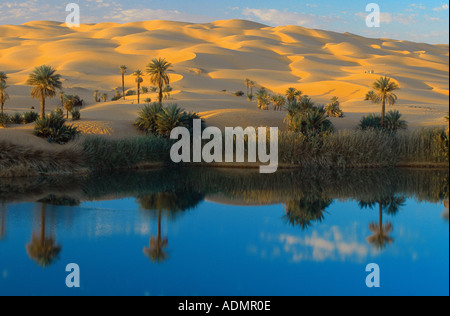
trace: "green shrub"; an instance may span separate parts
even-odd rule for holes
[[[61,107],[57,107],[53,112],[55,115],[60,116],[64,116],[64,109]]]
[[[1,114],[0,112],[0,126],[6,128],[10,121],[9,116],[6,114]]]
[[[402,119],[402,115],[396,110],[392,110],[387,113],[385,117],[385,125],[382,129],[381,122],[381,116],[377,114],[370,114],[362,118],[358,127],[363,130],[368,129],[383,130],[383,129],[388,131],[395,132],[399,130],[403,130],[408,128],[407,122]]]
[[[158,114],[162,112],[162,105],[158,103],[153,103],[143,107],[138,114],[138,117],[134,125],[140,130],[144,131],[148,134],[157,134],[157,125],[156,121],[157,121]]]
[[[20,113],[16,113],[11,116],[10,117],[10,122],[13,124],[22,124],[24,120],[23,119],[22,115]]]
[[[47,138],[49,142],[54,142],[62,144],[66,143],[76,137],[79,133],[76,127],[69,125],[65,125],[66,121],[64,116],[52,113],[43,119],[36,119],[34,133],[37,136]]]
[[[72,121],[80,120],[81,117],[80,110],[79,108],[74,108],[71,112],[72,117]]]
[[[176,104],[170,104],[166,107],[164,107],[158,103],[153,103],[143,107],[139,113],[135,125],[139,129],[146,132],[148,134],[159,135],[168,138],[173,128],[182,126],[188,128],[192,133],[193,127],[193,119],[200,119],[197,113],[189,112],[191,113],[186,112]],[[204,127],[204,121],[202,121],[202,130]]]
[[[134,90],[129,90],[126,92],[126,96],[131,96],[136,95],[136,91]]]
[[[37,120],[39,116],[38,113],[37,113],[33,111],[28,111],[30,112],[25,112],[23,115],[23,119],[26,125],[27,124],[32,123],[36,121]]]
[[[332,102],[326,105],[326,116],[329,117],[344,117],[343,112],[340,108],[340,102],[339,102],[337,97],[333,97],[331,100]]]
[[[235,96],[240,97],[244,96],[246,94],[242,91],[236,91],[234,94]]]
[[[325,133],[329,133],[334,131],[334,127],[331,121],[326,118],[326,112],[323,106],[314,106],[308,107],[303,110],[300,109],[305,107],[304,105],[300,105],[300,108],[290,113],[288,111],[288,127],[290,131],[301,133],[301,134],[311,136]],[[292,107],[293,102],[289,107]]]

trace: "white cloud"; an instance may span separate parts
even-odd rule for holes
[[[322,27],[336,19],[332,17],[320,16],[312,14],[308,14],[285,11],[281,11],[274,9],[265,9],[245,8],[242,13],[242,14],[248,18],[255,18],[261,22],[267,23],[273,26],[286,25],[292,25],[303,26],[311,28],[317,28]]]
[[[439,12],[442,11],[449,10],[449,4],[444,4],[440,7],[437,7],[432,10],[437,11]]]

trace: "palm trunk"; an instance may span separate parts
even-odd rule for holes
[[[138,98],[137,99],[139,105],[140,103],[140,85],[138,82],[138,91],[137,92]]]
[[[125,100],[124,84],[124,73],[122,73],[122,85],[123,99]]]
[[[41,119],[44,119],[45,117],[45,98],[41,93]]]
[[[381,123],[381,127],[384,127],[385,115],[385,109],[386,101],[385,97],[383,97],[382,104],[382,108]]]
[[[162,90],[163,90],[161,83],[159,86],[159,103],[162,104],[163,94]]]
[[[3,116],[4,112],[4,104],[2,101],[1,106],[1,113]]]

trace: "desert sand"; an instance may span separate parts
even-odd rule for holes
[[[18,25],[0,25],[0,71],[7,73],[10,99],[5,105],[6,113],[24,112],[33,107],[39,112],[39,101],[30,97],[31,87],[24,85],[34,67],[46,64],[55,67],[62,76],[65,94],[78,94],[86,103],[81,112],[82,120],[76,123],[84,133],[124,137],[139,134],[132,125],[142,104],[138,106],[136,95],[120,101],[93,103],[93,90],[98,89],[111,99],[116,88],[121,89],[120,64],[128,67],[125,83],[127,89],[137,90],[132,73],[138,69],[145,71],[146,65],[154,58],[163,57],[173,64],[171,100],[165,102],[177,103],[187,110],[199,112],[210,126],[283,126],[284,112],[264,111],[257,108],[256,103],[247,101],[246,97],[237,97],[232,94],[240,90],[246,92],[244,81],[247,77],[274,93],[283,93],[288,87],[295,87],[318,103],[328,103],[331,97],[338,96],[346,118],[332,119],[337,128],[355,128],[363,114],[380,112],[380,106],[364,99],[373,82],[381,76],[389,76],[399,83],[401,90],[397,91],[398,103],[393,107],[401,112],[411,128],[434,125],[445,125],[443,117],[449,110],[449,46],[384,39],[371,39],[347,33],[342,34],[329,31],[307,29],[296,26],[272,27],[243,20],[229,20],[203,24],[162,21],[152,21],[123,24],[110,23],[88,24],[72,29],[58,22],[39,21]],[[31,135],[32,125],[0,129],[0,137],[11,138],[13,130],[17,135]],[[47,100],[47,111],[54,109],[59,103],[58,97]],[[141,95],[141,101],[147,98],[157,99],[156,93]],[[144,77],[143,86],[150,87],[149,77]]]

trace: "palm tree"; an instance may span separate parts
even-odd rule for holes
[[[164,59],[158,58],[160,59],[153,59],[152,62],[147,65],[147,72],[150,76],[150,80],[152,84],[157,85],[159,89],[159,103],[162,103],[163,95],[163,87],[170,84],[170,79],[168,73],[173,65]]]
[[[45,203],[41,203],[41,215],[40,230],[40,234],[33,233],[31,242],[27,244],[26,249],[29,256],[34,261],[39,265],[44,268],[48,266],[57,259],[59,254],[61,250],[61,246],[57,245],[54,237],[46,237],[45,228],[46,207]]]
[[[302,95],[302,92],[292,87],[286,90],[286,97],[288,104],[290,104]]]
[[[5,102],[9,99],[9,95],[5,91],[8,86],[5,85],[7,84],[3,81],[1,81],[0,84],[0,97],[1,113],[3,116],[4,112],[4,106]]]
[[[102,102],[106,102],[108,97],[109,96],[105,93],[104,92],[101,96],[101,99],[104,101]]]
[[[30,74],[26,84],[33,86],[31,93],[32,98],[40,99],[41,107],[41,113],[40,115],[41,119],[45,119],[45,100],[47,97],[52,98],[56,95],[56,89],[62,89],[61,76],[55,73],[57,71],[50,66],[43,65],[42,66],[36,67],[32,74]]]
[[[387,102],[391,106],[395,104],[397,100],[397,96],[392,92],[399,89],[400,89],[399,85],[393,81],[389,78],[385,76],[380,78],[375,82],[373,84],[373,88],[375,91],[372,97],[372,101],[375,103],[382,103],[381,122],[381,126],[384,127],[385,115],[385,108]]]
[[[408,125],[406,121],[401,118],[403,114],[400,114],[398,110],[393,110],[395,111],[389,111],[386,116],[385,119],[386,123],[386,127],[387,129],[395,132],[396,131],[402,129],[407,129]]]
[[[256,87],[256,82],[252,81],[251,80],[249,84],[250,90],[250,95],[253,95],[253,88]]]
[[[99,94],[99,90],[94,90],[94,100],[95,102],[99,102],[100,100],[98,96]]]
[[[267,91],[264,87],[262,87],[256,92],[255,96],[257,100],[257,104],[260,109],[267,109],[267,107],[270,102],[270,96]]]
[[[66,95],[64,104],[63,106],[65,110],[66,108],[67,114],[67,119],[69,119],[69,113],[70,111],[71,113],[75,106],[75,99],[73,95]]]
[[[173,88],[169,85],[168,85],[164,88],[163,93],[164,91],[164,98],[165,100],[169,100],[170,98],[170,94],[173,90]]]
[[[62,90],[61,92],[60,90],[59,97],[61,103],[61,107],[65,106],[64,105],[65,94]]]
[[[124,82],[124,78],[127,68],[125,65],[121,65],[120,67],[122,79],[122,86],[123,98],[125,101],[125,93]]]
[[[6,85],[6,79],[7,81],[8,77],[4,72],[0,72],[0,83],[5,83]]]
[[[143,81],[142,75],[143,76],[144,76],[143,72],[140,70],[138,70],[134,72],[133,75],[134,76],[136,77],[135,81],[137,84],[137,99],[139,105],[140,103],[140,86]]]
[[[251,80],[247,78],[245,79],[245,83],[247,90],[247,98],[249,95],[249,89]]]

